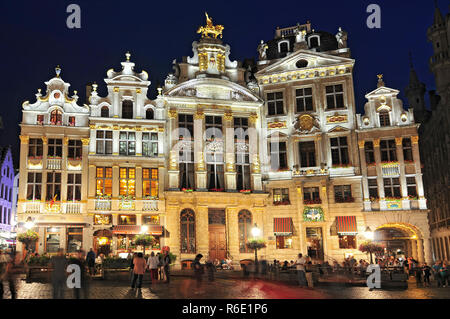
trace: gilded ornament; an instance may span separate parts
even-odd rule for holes
[[[252,113],[249,118],[250,123],[252,124],[256,124],[256,123],[258,119],[258,115],[256,113]]]
[[[419,136],[411,136],[412,145],[413,144],[418,144],[419,140]]]
[[[195,113],[194,118],[194,119],[199,120],[203,120],[205,117],[205,115],[203,111],[199,110]]]
[[[211,38],[210,35],[212,35],[216,40],[218,37],[222,38],[222,32],[225,28],[221,25],[215,25],[214,27],[213,23],[212,18],[211,19],[205,11],[207,25],[205,26],[201,26],[197,31],[197,33],[201,33],[202,34],[202,38]]]
[[[44,144],[48,144],[48,138],[44,136],[43,138],[42,136],[42,139]]]
[[[19,137],[21,141],[22,144],[28,144],[29,140],[29,136],[20,135]]]
[[[69,139],[69,137],[64,137],[63,141],[64,145],[68,145]]]
[[[177,110],[173,109],[171,109],[168,111],[168,115],[170,119],[176,119],[178,114]]]
[[[358,141],[358,145],[360,149],[364,149],[365,143],[365,142],[363,139],[362,141]]]
[[[398,146],[402,146],[402,137],[397,137],[399,138],[395,138],[396,145]]]
[[[88,138],[82,138],[81,140],[83,145],[85,145],[83,146],[89,145],[90,141],[90,139]]]
[[[228,112],[224,114],[224,119],[227,121],[232,121],[233,119],[233,114],[230,112]]]
[[[380,145],[380,139],[374,139],[373,142],[374,147],[379,147]]]
[[[93,130],[96,129],[96,125],[95,124],[92,124],[89,126],[91,130],[92,128]]]

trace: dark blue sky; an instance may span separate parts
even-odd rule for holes
[[[4,128],[0,136],[0,145],[12,145],[17,159],[19,146],[19,122],[21,118],[21,106],[24,100],[34,101],[37,88],[45,89],[44,82],[54,76],[54,67],[59,64],[62,68],[62,78],[71,84],[71,93],[77,89],[84,103],[85,84],[96,81],[100,85],[99,92],[105,94],[104,79],[109,68],[120,69],[120,62],[125,59],[124,53],[129,50],[138,71],[145,70],[149,73],[152,83],[149,98],[155,97],[157,83],[163,83],[165,77],[171,70],[171,61],[192,54],[191,43],[200,37],[196,32],[198,26],[205,24],[204,10],[208,12],[216,24],[225,25],[223,41],[231,46],[231,59],[241,60],[257,56],[256,48],[261,39],[267,40],[272,39],[277,26],[284,27],[311,21],[314,29],[336,33],[340,26],[349,33],[349,45],[356,63],[354,72],[357,109],[361,112],[365,102],[364,95],[376,87],[377,74],[384,73],[386,85],[403,91],[408,82],[409,72],[408,51],[413,51],[414,64],[422,82],[426,83],[428,89],[434,89],[433,77],[428,68],[428,60],[432,53],[431,44],[427,43],[426,32],[433,20],[435,2],[428,0],[413,1],[399,0],[366,0],[266,1],[192,1],[162,1],[48,0],[44,1],[2,0],[0,4],[0,25],[2,74],[0,78],[1,100],[0,114],[3,118]],[[70,30],[66,26],[66,8],[71,2],[81,6],[82,28]],[[366,9],[371,2],[381,5],[382,29],[369,29],[366,25],[367,14]],[[438,0],[444,15],[448,12],[448,0]]]

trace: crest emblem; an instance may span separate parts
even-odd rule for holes
[[[299,115],[296,122],[294,127],[297,132],[300,133],[310,133],[313,129],[315,127],[319,129],[319,125],[317,121],[312,115],[308,114],[302,114],[304,115]]]

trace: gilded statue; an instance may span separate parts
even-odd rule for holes
[[[225,28],[221,25],[213,25],[213,19],[209,17],[207,13],[205,11],[207,25],[199,27],[199,28],[197,32],[202,34],[202,38],[207,37],[212,37],[209,35],[211,35],[216,39],[217,39],[219,35],[221,39],[222,37],[222,32]]]

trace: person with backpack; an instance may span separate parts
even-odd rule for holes
[[[424,263],[423,267],[424,279],[424,287],[430,287],[430,281],[431,271],[431,267],[426,264],[428,263]]]
[[[203,266],[200,262],[200,261],[203,257],[203,255],[201,254],[197,254],[195,258],[193,263],[194,273],[196,280],[197,284],[196,286],[198,290],[200,288],[202,283],[202,279],[204,272]],[[212,264],[211,262],[211,266],[213,266]]]

